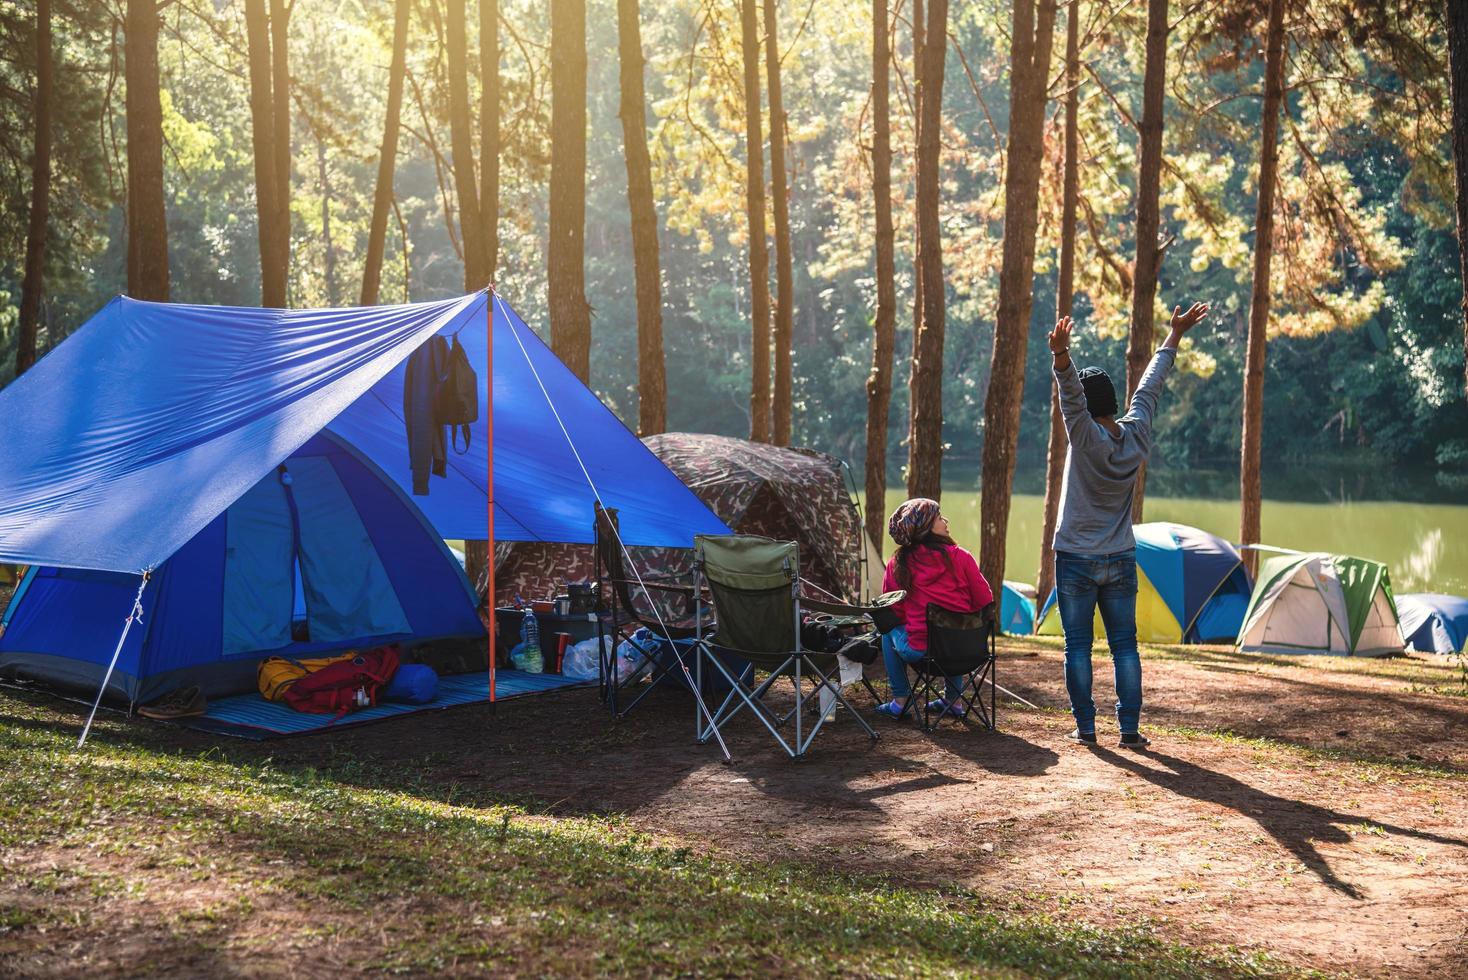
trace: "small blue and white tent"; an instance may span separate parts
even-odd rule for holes
[[[1029,635],[1034,632],[1036,613],[1034,600],[1025,594],[1026,586],[1022,583],[1005,580],[1002,587],[1000,606],[1000,626],[1004,632],[1013,635]]]
[[[1424,593],[1399,595],[1395,597],[1401,633],[1408,649],[1423,652],[1450,654],[1464,651],[1468,640],[1468,598],[1441,594]]]
[[[441,302],[333,310],[280,310],[169,305],[117,298],[0,395],[0,562],[34,565],[0,620],[0,672],[99,686],[144,572],[142,621],[119,651],[110,693],[137,703],[186,679],[211,676],[227,687],[264,655],[343,648],[386,639],[482,634],[467,581],[442,544],[443,538],[590,543],[595,499],[618,509],[626,544],[691,547],[693,534],[730,532],[569,370],[501,299],[482,293]],[[428,497],[413,497],[402,405],[407,357],[432,335],[457,336],[479,374],[479,419],[471,428],[471,452],[449,456],[444,478],[432,477]],[[289,638],[297,582],[305,600],[309,643]]]

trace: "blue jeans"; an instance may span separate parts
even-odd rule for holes
[[[1056,551],[1055,556],[1058,604],[1065,640],[1065,680],[1077,729],[1083,733],[1095,732],[1095,706],[1092,696],[1092,654],[1094,613],[1099,606],[1113,662],[1118,700],[1115,708],[1121,733],[1137,733],[1142,700],[1141,667],[1137,644],[1136,620],[1137,570],[1134,550],[1110,555],[1085,555]]]
[[[906,670],[907,665],[923,658],[923,652],[912,648],[909,643],[907,631],[904,627],[897,627],[882,636],[882,646],[885,666],[894,699],[905,699],[909,697],[911,690]],[[945,698],[950,704],[958,698],[963,688],[964,677],[946,677]]]

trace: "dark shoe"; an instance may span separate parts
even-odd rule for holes
[[[1146,747],[1150,744],[1150,740],[1139,733],[1123,733],[1120,738],[1119,745],[1121,747],[1135,749],[1142,749]]]
[[[935,714],[941,716],[946,714],[960,719],[966,716],[967,710],[960,698],[950,705],[945,698],[940,698],[928,702],[926,706],[929,714]]]
[[[1077,729],[1072,731],[1068,737],[1070,741],[1080,744],[1093,746],[1097,744],[1097,738],[1095,732],[1083,733]]]
[[[164,720],[198,716],[205,714],[207,710],[207,701],[198,686],[190,686],[172,691],[151,703],[137,708],[138,714],[151,718]]]

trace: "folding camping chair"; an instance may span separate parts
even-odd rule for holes
[[[628,578],[616,509],[602,507],[598,502],[595,506],[595,529],[594,540],[598,594],[602,599],[602,608],[598,610],[597,623],[600,658],[600,695],[617,719],[625,716],[672,671],[672,667],[656,656],[664,643],[687,642],[700,635],[694,624],[694,590],[684,583]],[[630,643],[651,675],[651,682],[624,707],[620,705],[621,690],[645,673],[643,666],[623,677],[616,649],[625,642]],[[667,615],[653,604],[652,591],[677,596],[687,611],[680,615]],[[645,627],[654,634],[654,643],[648,648],[632,639],[633,632]],[[633,588],[644,589],[646,612],[634,602]],[[606,651],[608,630],[612,639],[611,650]]]
[[[696,682],[701,685],[705,664],[731,686],[720,706],[707,717],[697,717],[698,741],[705,742],[747,707],[792,758],[801,759],[830,714],[822,709],[820,692],[829,692],[831,713],[837,704],[844,705],[873,741],[879,735],[846,701],[838,679],[832,680],[838,666],[836,655],[803,650],[800,639],[801,603],[797,544],[756,536],[696,536],[694,566],[695,630],[704,624],[704,585],[708,587],[718,625],[714,638],[697,641]],[[780,716],[765,700],[778,678],[791,677],[795,695],[794,708]],[[793,717],[794,739],[789,741],[780,731]],[[816,716],[812,724],[805,716],[813,708]],[[754,684],[759,671],[766,674],[764,681]]]
[[[917,679],[899,717],[906,717],[910,710],[917,717],[924,732],[932,733],[943,720],[950,717],[957,723],[973,715],[988,730],[995,730],[997,715],[995,672],[997,659],[995,609],[994,602],[977,612],[957,612],[930,602],[926,607],[927,649],[921,660],[907,665],[913,669]],[[947,677],[964,677],[958,698],[968,705],[961,717],[952,715],[946,709],[941,713],[930,710],[929,705],[945,691]],[[982,685],[989,684],[989,705],[985,708]]]

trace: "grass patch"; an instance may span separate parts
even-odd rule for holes
[[[540,816],[534,804],[500,799],[478,788],[435,784],[413,766],[369,767],[347,757],[312,769],[210,749],[200,754],[111,737],[111,726],[79,753],[69,723],[27,700],[7,697],[0,729],[0,853],[0,962],[56,946],[56,935],[36,930],[36,908],[123,911],[136,920],[172,903],[171,917],[156,926],[208,927],[189,942],[253,958],[328,935],[347,954],[346,966],[390,971],[509,970],[526,973],[635,973],[944,975],[959,974],[1183,977],[1292,974],[1265,956],[1226,948],[1196,948],[1159,939],[1150,923],[1101,930],[1000,904],[967,890],[932,891],[898,886],[888,879],[759,861],[755,839],[748,860],[701,856],[681,843],[635,831],[624,819]],[[77,928],[104,945],[113,915],[76,916]],[[190,887],[212,887],[214,898],[186,908]]]

